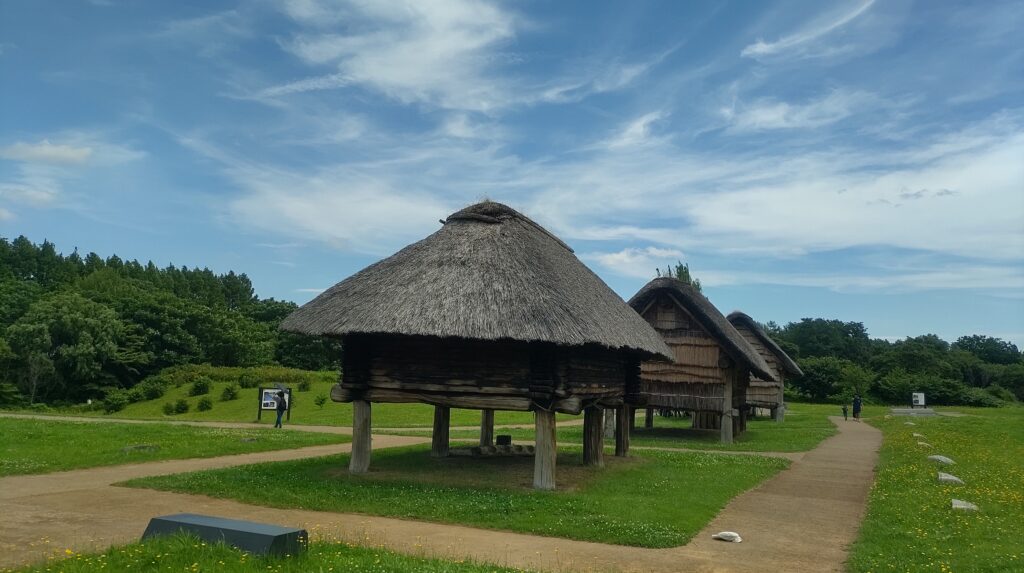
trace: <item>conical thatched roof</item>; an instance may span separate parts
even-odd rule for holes
[[[735,326],[743,325],[752,331],[755,335],[779,360],[785,371],[790,374],[796,376],[804,375],[798,365],[781,349],[776,342],[767,335],[758,323],[748,315],[739,311],[734,311],[727,316],[727,320]]]
[[[425,239],[411,245],[340,282],[285,318],[280,328],[305,334],[338,336],[359,333],[414,335],[489,340],[541,341],[570,346],[593,344],[667,358],[672,355],[658,334],[614,293],[604,282],[577,259],[570,248],[532,220],[503,204],[488,201],[471,206],[449,216],[442,228]]]
[[[721,346],[729,356],[746,367],[757,376],[765,380],[776,380],[776,376],[771,371],[770,367],[760,355],[742,336],[706,297],[690,285],[674,278],[662,277],[652,280],[633,296],[628,303],[638,313],[642,312],[652,298],[661,292],[666,292],[689,312],[711,336],[715,337]]]

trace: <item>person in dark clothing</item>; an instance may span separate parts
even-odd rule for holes
[[[842,411],[844,418],[844,420],[848,420],[848,415],[849,409],[848,411],[848,406],[844,403],[842,406]]]
[[[287,402],[284,391],[279,391],[274,398],[276,405],[277,418],[274,427],[277,428],[282,428],[282,418],[287,409]]]
[[[853,415],[856,420],[859,420],[861,412],[862,406],[862,401],[861,396],[858,394],[853,397]]]

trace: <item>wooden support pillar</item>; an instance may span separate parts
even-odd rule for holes
[[[779,387],[777,397],[777,407],[772,411],[774,422],[783,422],[785,414],[784,385],[783,382]]]
[[[445,406],[435,406],[432,439],[432,444],[431,455],[434,457],[447,457],[449,453],[450,408]]]
[[[630,406],[623,404],[616,409],[616,434],[615,455],[618,457],[624,457],[628,456],[630,436],[630,431],[629,416]]]
[[[603,434],[603,423],[604,411],[600,407],[592,406],[584,409],[584,465],[591,466],[604,467],[603,451],[604,449]]]
[[[733,403],[734,381],[727,377],[724,386],[724,393],[722,405],[722,411],[720,423],[720,439],[721,443],[728,444],[733,442]]]
[[[654,428],[654,408],[648,406],[645,410],[645,422],[644,426],[646,429],[650,429]]]
[[[368,472],[371,454],[371,405],[369,401],[357,400],[353,402],[353,429],[349,472],[353,474],[362,474]]]
[[[483,409],[481,413],[480,446],[494,446],[494,410],[488,409]]]
[[[536,409],[535,414],[535,455],[534,488],[544,490],[555,490],[555,472],[557,452],[555,414],[554,410],[544,410]]]
[[[628,410],[629,428],[631,432],[636,429],[636,408],[630,407]]]
[[[615,427],[616,429],[615,412],[613,409],[605,409],[603,413],[604,437],[608,439],[614,439],[616,434]]]

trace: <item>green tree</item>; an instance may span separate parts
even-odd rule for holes
[[[800,322],[787,324],[780,334],[780,338],[797,346],[802,357],[824,357],[828,356],[845,359],[865,366],[870,356],[871,342],[862,322],[846,322],[816,318],[803,318]]]
[[[953,347],[973,354],[983,361],[996,364],[1013,364],[1022,361],[1022,356],[1016,345],[998,338],[981,335],[971,335],[958,338]]]
[[[686,264],[679,261],[674,265],[669,266],[665,269],[665,273],[663,276],[661,269],[656,269],[657,277],[664,277],[675,278],[685,283],[694,287],[699,292],[703,291],[700,280],[692,276],[687,262]]]
[[[799,363],[804,375],[793,379],[791,383],[792,387],[812,401],[825,402],[847,402],[856,394],[867,395],[874,377],[871,372],[848,360],[829,356],[802,358]]]
[[[7,328],[5,334],[10,353],[9,362],[14,365],[19,389],[29,399],[29,404],[33,404],[43,391],[48,390],[56,380],[53,356],[53,346],[50,334],[45,325],[27,322],[19,322]]]

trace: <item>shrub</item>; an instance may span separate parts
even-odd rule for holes
[[[189,391],[189,396],[196,396],[208,394],[211,390],[212,382],[209,378],[204,376],[196,379],[193,383]]]
[[[187,413],[189,410],[189,403],[183,398],[177,400],[174,404],[174,414],[180,414]]]
[[[997,384],[994,384],[985,389],[987,392],[999,400],[1006,403],[1012,403],[1016,401],[1015,395],[1010,391]]]
[[[239,376],[237,381],[239,387],[248,389],[249,388],[255,388],[259,386],[260,381],[259,377],[254,374],[250,372],[246,372]]]
[[[120,391],[114,391],[107,395],[103,403],[103,409],[108,414],[117,412],[122,410],[130,403],[129,394],[128,392]]]
[[[163,405],[162,410],[165,416],[170,416],[175,414],[175,406],[172,402],[168,402]]]
[[[239,396],[240,391],[239,386],[235,385],[229,385],[224,388],[221,395],[221,401],[229,401],[237,399]]]
[[[212,409],[213,405],[212,400],[208,397],[203,397],[198,401],[197,406],[197,411],[208,411]]]
[[[149,378],[141,383],[136,387],[140,392],[144,400],[153,400],[161,398],[166,393],[166,383],[159,379]]]
[[[985,389],[977,388],[965,388],[959,401],[962,405],[982,407],[997,407],[1002,406],[1004,402]]]
[[[304,392],[311,390],[312,382],[308,378],[300,380],[297,387],[299,392]]]
[[[322,409],[328,400],[328,396],[324,394],[319,394],[314,400],[315,405]]]

